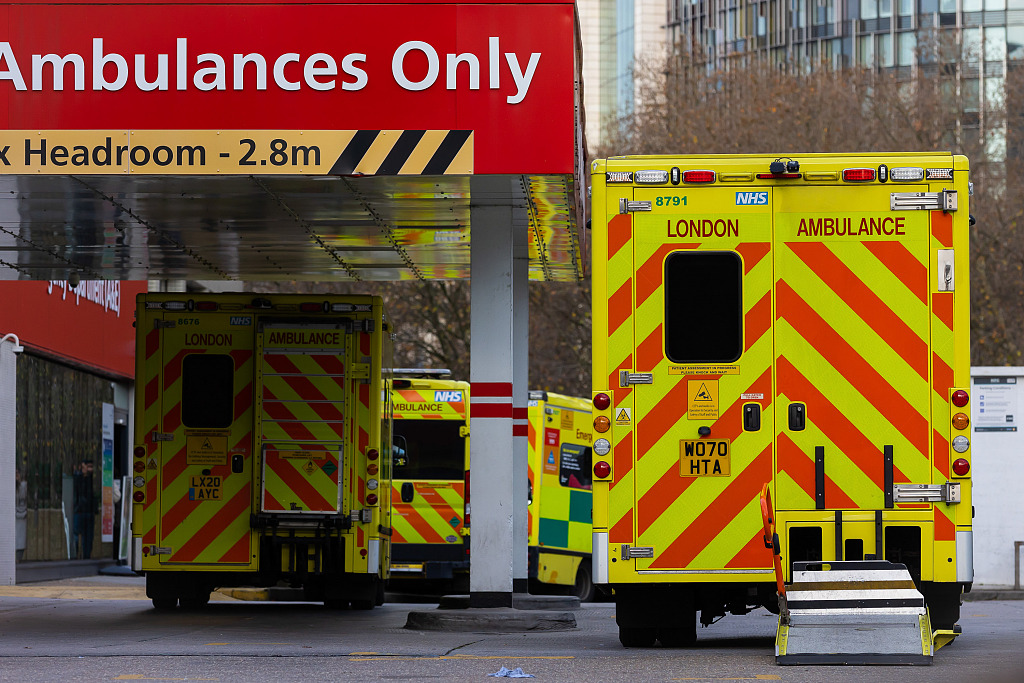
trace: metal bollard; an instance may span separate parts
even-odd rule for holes
[[[1024,541],[1014,541],[1014,574],[1015,578],[1014,585],[1014,590],[1021,590],[1020,579],[1020,548],[1024,545]]]

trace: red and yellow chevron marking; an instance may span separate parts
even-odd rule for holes
[[[623,409],[634,411],[632,388],[620,388],[618,374],[620,370],[633,371],[633,233],[632,216],[627,213],[610,217],[608,225],[608,262],[606,288],[607,306],[607,367],[600,370],[608,376],[607,387],[611,390],[613,415]],[[634,483],[632,450],[633,436],[630,427],[616,427],[612,432],[614,462],[608,500],[608,516],[609,538],[611,543],[633,543],[635,537],[633,519]]]
[[[137,436],[137,440],[144,445],[146,452],[144,460],[146,464],[145,477],[146,481],[144,489],[145,497],[141,506],[135,505],[133,520],[133,535],[142,537],[143,544],[156,544],[157,534],[159,487],[157,457],[159,443],[155,441],[154,434],[160,431],[160,425],[162,420],[160,379],[163,368],[160,330],[154,327],[146,333],[144,345],[139,345],[145,352],[136,362],[140,366],[137,375],[148,378],[142,391],[142,410],[137,418],[143,426],[142,433]],[[144,319],[137,313],[138,319]]]
[[[621,443],[616,432],[614,467],[616,479],[632,457],[636,501],[633,518],[623,514],[611,527],[610,541],[615,544],[630,525],[637,545],[655,547],[654,560],[637,560],[637,570],[756,568],[767,566],[771,556],[750,551],[762,524],[755,498],[763,483],[771,479],[773,453],[771,444],[772,378],[771,291],[774,268],[770,257],[771,223],[767,209],[742,215],[743,234],[705,238],[701,241],[665,239],[665,222],[680,217],[657,212],[635,216],[631,269],[635,274],[633,336],[632,357],[636,372],[651,372],[654,384],[634,386],[632,392],[636,418],[632,444]],[[669,371],[674,364],[665,357],[665,306],[672,306],[678,316],[692,310],[695,332],[700,329],[699,301],[700,283],[694,283],[693,300],[666,302],[664,284],[665,263],[670,253],[695,250],[730,251],[739,255],[744,275],[743,304],[744,325],[743,354],[732,373],[716,374]],[[697,438],[698,425],[710,426],[712,438],[730,439],[731,473],[728,477],[680,477],[680,439]],[[718,418],[701,420],[686,414],[691,381],[716,382],[719,394]],[[760,432],[742,432],[743,403],[759,403],[765,425]],[[615,498],[634,495],[616,486],[611,489],[611,506],[626,508],[628,501],[616,504]],[[730,218],[727,214],[686,213],[687,219]],[[636,190],[635,200],[654,199],[652,191]],[[717,190],[723,198],[732,190]],[[741,399],[741,393],[757,398]]]
[[[300,451],[295,443],[279,444],[264,442],[264,477],[262,510],[269,511],[338,512],[338,482],[340,445],[333,447],[317,444],[303,445]]]
[[[447,382],[443,384],[457,389],[441,389],[442,382],[430,382],[430,388],[415,387],[395,390],[393,419],[466,419],[466,407],[468,403],[468,384],[463,382]],[[440,395],[450,394],[454,396],[456,391],[463,400],[434,400]]]
[[[887,184],[820,183],[826,176],[755,186],[753,173],[763,165],[761,157],[599,159],[593,167],[595,218],[606,219],[594,232],[594,391],[612,395],[611,479],[594,485],[594,531],[606,529],[612,558],[621,543],[654,550],[654,558],[608,564],[612,581],[724,581],[735,568],[753,577],[770,566],[755,502],[759,487],[768,481],[782,523],[821,526],[825,560],[833,553],[835,510],[850,511],[844,522],[849,536],[873,544],[875,510],[883,513],[884,524],[921,527],[923,580],[957,581],[955,565],[936,558],[955,558],[957,532],[970,528],[970,477],[961,478],[961,504],[897,503],[887,510],[885,449],[893,449],[893,483],[943,483],[954,480],[950,392],[968,385],[969,268],[966,212],[894,210],[895,193],[934,193],[952,188],[967,197],[967,162],[961,157],[900,158],[900,164],[957,168],[956,181]],[[742,356],[719,372],[680,362],[671,374],[665,352],[666,316],[691,316],[695,335],[701,330],[702,283],[694,281],[690,301],[665,302],[665,259],[679,250],[728,250],[742,257]],[[696,438],[696,426],[710,426],[712,439],[730,440],[731,472],[724,476],[686,476],[680,470],[680,439]],[[652,187],[628,181],[628,170],[716,168],[715,184]],[[700,419],[688,381],[715,382],[716,416]],[[883,161],[809,154],[822,171]],[[762,407],[760,433],[743,430],[744,404]],[[619,371],[650,373],[653,383],[619,387]],[[789,407],[795,402],[806,406],[805,429],[789,428]],[[954,291],[946,292],[938,267],[955,259]],[[816,469],[815,449],[824,451],[824,473]],[[618,417],[622,408],[632,411],[632,419]]]
[[[926,482],[930,480],[930,422],[929,379],[932,367],[929,349],[928,264],[928,213],[911,211],[906,217],[906,237],[868,241],[797,239],[796,223],[807,212],[777,216],[776,271],[776,323],[779,450],[776,504],[779,509],[815,509],[814,448],[824,447],[826,509],[882,509],[884,505],[884,477],[882,451],[887,444],[894,447],[894,482]],[[788,407],[793,401],[806,404],[808,424],[803,432],[787,431]],[[863,206],[888,206],[888,189],[874,189],[857,203]],[[843,212],[857,222],[861,214]]]
[[[462,540],[464,499],[464,482],[435,481],[414,482],[414,499],[408,503],[401,501],[400,482],[392,485],[392,507],[393,543],[449,543]]]
[[[226,351],[232,358],[235,393],[233,403],[235,420],[231,429],[219,430],[227,440],[227,450],[220,464],[189,465],[186,444],[187,437],[196,431],[181,423],[181,375],[183,359],[190,353],[225,353],[224,349],[211,347],[175,349],[170,337],[164,340],[163,356],[167,359],[157,376],[162,377],[161,431],[172,436],[172,440],[161,442],[158,455],[159,476],[148,479],[154,490],[147,494],[147,500],[158,501],[159,517],[154,543],[171,548],[172,554],[160,557],[163,563],[178,563],[250,565],[254,562],[249,519],[252,508],[251,470],[252,466],[252,396],[253,354],[252,349],[236,348]],[[217,477],[221,483],[215,499],[194,499],[195,477]],[[232,473],[229,454],[242,454],[244,464],[242,473]],[[143,513],[148,522],[155,514]]]
[[[336,353],[293,353],[276,351],[264,353],[261,391],[263,412],[261,422],[262,436],[265,441],[322,442],[342,442],[345,422],[343,397],[344,385],[344,349]]]

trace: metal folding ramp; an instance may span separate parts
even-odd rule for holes
[[[776,662],[783,665],[832,664],[884,664],[931,665],[934,648],[930,622],[923,595],[918,591],[905,565],[880,560],[836,562],[795,562],[793,569],[793,582],[788,586],[786,608],[781,612],[776,642]]]
[[[779,536],[776,532],[775,519],[769,484],[765,484],[759,497],[764,527],[764,545],[772,551],[779,599],[779,622],[776,640],[776,662],[781,665],[850,664],[930,665],[935,649],[950,642],[956,634],[952,631],[939,631],[933,634],[925,601],[905,565],[882,560],[818,562],[793,562],[792,583],[788,586],[784,583]]]

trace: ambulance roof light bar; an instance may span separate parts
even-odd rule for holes
[[[452,373],[450,369],[444,368],[394,368],[392,373],[396,376],[413,376],[438,378],[445,377],[450,377]]]
[[[802,177],[799,162],[787,157],[781,157],[776,159],[769,164],[769,173],[756,173],[757,179],[797,179]]]

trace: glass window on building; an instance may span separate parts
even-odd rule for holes
[[[103,403],[113,403],[114,393],[110,380],[24,353],[18,359],[16,399],[15,472],[16,500],[15,550],[17,562],[49,561],[75,559],[113,559],[113,545],[102,541],[103,459]]]
[[[1007,31],[1006,27],[993,26],[985,28],[985,39],[984,52],[986,61],[992,61],[1001,62],[1007,57]]]
[[[874,36],[868,35],[858,37],[859,47],[858,54],[858,61],[860,65],[866,68],[873,68],[875,64]]]
[[[999,111],[1004,104],[1005,94],[1005,79],[1001,77],[990,77],[985,79],[984,83],[985,105],[986,109]]]
[[[1007,9],[1013,10],[1014,9],[1024,9],[1024,0],[1007,0]]]
[[[939,11],[942,13],[955,13],[957,10],[957,0],[939,0]]]
[[[966,112],[978,112],[980,109],[980,80],[976,78],[966,78],[962,80],[961,90],[963,101],[963,110]]]
[[[1001,11],[1006,9],[1006,0],[984,0],[984,7],[985,11]]]
[[[861,6],[861,14],[860,18],[866,20],[876,19],[878,16],[878,5],[877,0],[861,0],[860,4]]]
[[[1006,156],[1006,130],[1002,127],[991,127],[985,131],[985,147],[988,160],[999,162],[1004,161]]]
[[[914,12],[914,0],[899,0],[898,5],[898,12],[900,16],[912,16]]]
[[[1008,59],[1015,60],[1024,60],[1024,26],[1007,26],[1006,31],[1007,55]]]
[[[892,17],[892,0],[878,0],[878,16],[882,18]]]
[[[892,41],[892,34],[880,34],[876,36],[876,50],[878,66],[885,68],[894,66],[894,59]]]
[[[911,31],[899,33],[897,36],[898,46],[898,66],[911,66],[915,63],[917,43],[916,34]]]
[[[919,5],[919,11],[921,15],[932,14],[939,11],[939,0],[920,0]]]
[[[963,60],[970,64],[977,65],[982,55],[981,32],[980,28],[970,28],[963,30],[962,34],[963,38]]]
[[[963,12],[977,12],[982,10],[983,6],[983,0],[963,0]]]

